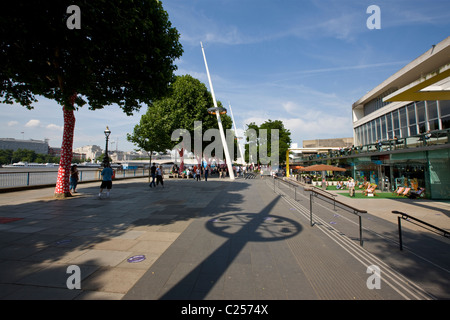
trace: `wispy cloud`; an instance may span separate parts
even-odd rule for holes
[[[281,73],[272,75],[283,79],[283,81],[292,80],[292,78],[286,78],[289,77],[293,77],[303,75],[313,74],[328,73],[345,72],[343,71],[361,70],[375,68],[394,66],[403,66],[409,62],[408,60],[402,60],[404,61],[384,62],[380,63],[364,64],[350,65],[337,67],[321,68],[313,69],[299,70],[287,73]]]
[[[48,129],[52,130],[63,131],[63,127],[55,124],[49,124],[45,127]]]
[[[25,125],[25,127],[32,128],[39,127],[41,124],[40,120],[32,119],[33,120],[29,120]]]

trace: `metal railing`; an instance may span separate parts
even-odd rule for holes
[[[297,187],[302,187],[304,191],[310,192],[310,225],[314,227],[313,216],[313,197],[322,196],[320,197],[326,200],[331,200],[333,204],[333,210],[336,210],[336,203],[343,209],[357,216],[359,221],[359,240],[361,247],[363,244],[362,229],[362,219],[361,214],[367,213],[367,211],[356,208],[338,200],[336,200],[336,195],[328,192],[316,187],[312,186],[305,186],[298,182],[294,180],[290,180],[280,179],[274,176],[274,192],[275,190],[275,181],[281,181],[285,183],[294,187],[294,200],[297,201],[296,199]]]
[[[311,155],[296,157],[294,161],[314,161],[351,156],[358,154],[381,152],[386,152],[404,149],[409,149],[421,147],[426,147],[450,144],[450,129],[445,129],[443,130],[437,130],[403,138],[384,140],[377,143],[372,143],[364,145],[344,148],[340,150],[331,150],[327,153],[323,153],[315,155]]]
[[[0,189],[15,188],[57,184],[56,183],[58,171],[30,170],[28,171],[22,171],[0,172]],[[133,169],[127,169],[115,170],[115,179],[138,177],[148,176],[149,172],[149,168],[135,168]],[[86,182],[101,180],[101,170],[85,169],[79,169],[79,183]]]
[[[397,217],[398,221],[399,242],[400,250],[403,250],[403,245],[402,232],[401,221],[402,219],[409,222],[431,231],[447,238],[450,238],[450,232],[430,224],[424,221],[402,212],[398,211],[394,210],[396,211],[392,211],[392,213],[402,215]]]

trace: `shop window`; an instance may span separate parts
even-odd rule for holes
[[[438,101],[439,105],[440,117],[442,118],[446,116],[450,115],[450,100],[440,100],[442,101]]]
[[[385,116],[382,116],[381,119],[381,123],[382,133],[383,139],[387,140],[387,133],[386,120]]]
[[[417,123],[416,122],[415,107],[414,103],[413,102],[412,104],[411,104],[407,106],[408,118],[409,124],[410,126]]]
[[[376,120],[376,128],[378,140],[383,140],[383,137],[381,133],[381,119],[379,118],[377,119]]]
[[[449,116],[443,117],[441,118],[442,124],[442,129],[450,129],[450,114]]]
[[[371,120],[371,124],[372,138],[372,142],[370,143],[375,143],[378,138],[377,139],[376,130],[375,120],[373,120],[372,122]]]
[[[408,137],[408,128],[406,127],[402,127],[401,130],[401,137],[403,138]]]
[[[429,130],[433,131],[434,130],[439,130],[438,112],[437,105],[436,101],[427,101],[427,110],[429,125]]]
[[[419,101],[421,102],[416,102],[416,106],[417,120],[418,123],[421,123],[426,121],[425,109],[425,105],[423,101]]]
[[[434,119],[434,120],[429,121],[429,130],[431,131],[435,130],[439,130],[439,123],[438,119]]]
[[[422,122],[418,124],[419,129],[419,133],[425,133],[427,130],[426,123],[424,122]]]
[[[428,118],[429,120],[436,119],[438,118],[438,114],[437,105],[436,101],[427,101],[427,108]]]

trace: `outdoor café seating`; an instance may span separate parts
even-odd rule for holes
[[[377,185],[375,184],[371,184],[373,185],[369,185],[369,187],[365,190],[364,191],[364,195],[367,196],[374,196],[376,195],[375,192]]]

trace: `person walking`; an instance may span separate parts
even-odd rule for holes
[[[353,179],[354,178],[351,178],[348,183],[349,195],[350,197],[354,197],[355,195],[355,183]]]
[[[196,169],[196,180],[199,181],[201,180],[201,174],[200,169],[198,166]]]
[[[152,179],[152,180],[149,185],[150,189],[152,186],[152,184],[155,188],[156,186],[155,182],[156,174],[156,169],[157,169],[155,164],[154,162],[151,168],[150,167],[150,171]]]
[[[207,181],[208,175],[208,169],[209,171],[208,166],[206,166],[204,170],[205,180],[206,181]]]
[[[164,189],[163,176],[163,170],[161,164],[156,170],[156,184],[157,186],[160,182],[161,184]]]
[[[70,179],[70,184],[69,191],[72,190],[73,190],[73,193],[76,193],[76,189],[79,178],[79,173],[77,167],[77,165],[73,165],[71,168]]]
[[[110,196],[110,191],[112,187],[112,178],[114,173],[110,165],[111,164],[106,164],[104,168],[101,173],[102,178],[102,182],[100,186],[100,191],[98,195],[99,198],[103,197],[102,196],[103,191],[106,187],[107,190],[106,195],[108,199]]]

